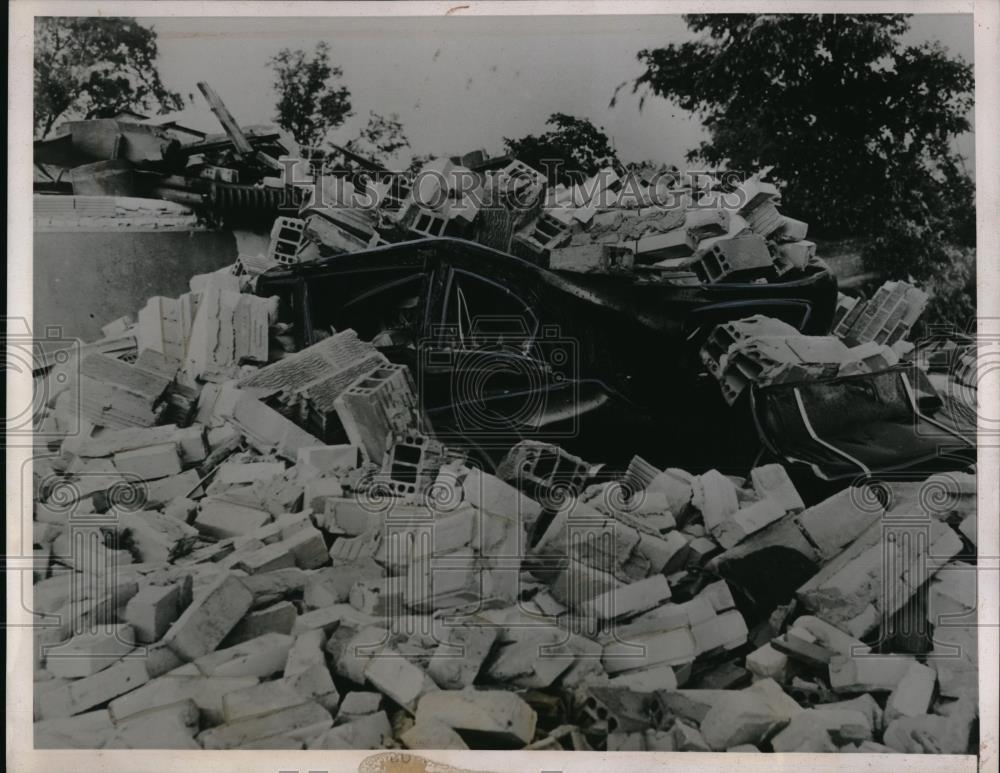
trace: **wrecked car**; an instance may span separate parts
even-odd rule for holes
[[[557,442],[582,457],[591,454],[624,465],[636,453],[667,463],[676,455],[690,460],[700,446],[717,461],[719,442],[707,429],[713,410],[723,432],[733,417],[714,389],[704,386],[696,349],[709,329],[720,322],[758,312],[780,318],[806,333],[819,333],[829,326],[835,306],[836,278],[819,262],[776,283],[725,282],[708,285],[681,284],[664,272],[638,276],[584,275],[552,271],[523,259],[466,241],[445,238],[399,244],[273,269],[257,279],[256,294],[281,298],[281,319],[292,324],[295,348],[307,346],[335,331],[352,328],[365,340],[372,340],[390,360],[410,367],[437,436],[449,444],[467,447],[483,461],[497,462],[521,438]],[[738,452],[754,454],[758,444],[754,442]]]

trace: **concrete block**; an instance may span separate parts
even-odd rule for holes
[[[500,742],[524,746],[533,739],[538,715],[522,698],[511,692],[496,690],[476,691],[472,690],[450,691],[443,690],[427,693],[419,700],[415,721],[436,720],[455,730],[477,732]]]
[[[340,445],[323,445],[299,448],[295,466],[308,476],[322,476],[331,474],[339,470],[346,470],[358,468],[360,461],[360,450],[358,446],[347,444]]]

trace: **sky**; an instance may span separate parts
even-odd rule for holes
[[[196,128],[219,130],[195,84],[206,79],[241,124],[273,123],[275,98],[268,59],[284,47],[312,50],[320,40],[330,43],[332,62],[343,69],[343,81],[351,90],[354,115],[330,137],[343,143],[356,135],[371,111],[399,114],[414,153],[448,156],[482,148],[495,155],[502,152],[503,138],[543,132],[546,119],[556,111],[587,118],[607,133],[622,161],[654,160],[683,166],[684,154],[705,137],[698,119],[659,97],[648,97],[642,110],[630,84],[643,71],[636,52],[694,38],[679,15],[651,16],[441,18],[251,18],[186,17],[139,19],[158,30],[161,75],[168,89],[195,96],[189,122]],[[907,42],[938,40],[953,53],[973,62],[972,15],[914,15]],[[973,137],[966,134],[955,143],[974,170]],[[618,85],[627,82],[614,109],[608,105]]]

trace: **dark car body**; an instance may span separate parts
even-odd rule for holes
[[[521,258],[466,241],[445,238],[407,242],[274,269],[257,278],[256,293],[281,298],[281,319],[292,324],[297,346],[307,346],[333,330],[354,329],[364,340],[373,340],[390,360],[410,367],[436,436],[451,445],[464,447],[484,463],[496,463],[518,439],[555,442],[583,458],[621,467],[636,453],[658,464],[725,467],[731,455],[733,470],[745,465],[760,448],[749,412],[735,411],[724,403],[717,384],[704,372],[697,351],[707,332],[721,322],[759,314],[780,318],[807,334],[827,334],[838,294],[836,280],[821,262],[789,273],[781,281],[702,284],[678,282],[665,273],[648,270],[616,274],[584,274],[553,271]]]

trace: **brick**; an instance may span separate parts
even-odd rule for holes
[[[961,550],[961,539],[948,527],[931,518],[926,525],[929,536],[904,540],[903,535],[892,533],[892,526],[880,522],[874,523],[844,551],[797,591],[800,602],[817,616],[845,630],[855,636],[862,636],[875,628],[879,622],[897,612],[938,569]],[[916,527],[905,525],[898,528],[925,530],[924,524]]]
[[[227,636],[226,642],[233,644],[254,639],[268,633],[289,634],[297,617],[297,611],[294,605],[288,601],[282,601],[267,607],[249,612],[232,630]]]
[[[123,474],[135,476],[143,480],[152,480],[171,476],[181,473],[181,464],[177,445],[173,443],[166,443],[128,451],[124,451],[114,455],[113,460],[116,469]]]
[[[281,672],[287,659],[288,653],[294,641],[294,636],[276,633],[267,633],[256,638],[214,651],[197,659],[194,664],[200,673],[210,676],[220,676],[235,677],[251,676],[265,678]]]
[[[358,467],[360,462],[360,450],[358,446],[347,444],[340,445],[323,445],[299,448],[295,466],[309,475],[321,476],[331,474],[338,470],[354,469]]]
[[[686,627],[670,630],[633,636],[626,642],[614,642],[605,646],[602,661],[607,672],[611,675],[622,671],[661,665],[679,666],[693,661],[697,653],[696,643],[690,630]],[[645,653],[639,650],[634,645],[645,646]]]
[[[838,746],[872,740],[872,730],[866,716],[858,711],[838,709],[840,710],[805,710],[794,716],[786,727],[770,741],[775,752],[834,751]]]
[[[369,660],[364,669],[364,675],[367,681],[378,690],[410,713],[415,713],[418,703],[424,695],[439,690],[437,686],[424,671],[404,658],[397,652],[385,648]]]
[[[748,631],[746,624],[741,614],[736,610],[729,610],[703,623],[693,626],[691,630],[698,653],[703,654],[719,648],[731,649],[746,642]]]
[[[781,730],[802,710],[794,700],[787,696],[773,680],[765,679],[742,691],[731,691],[725,699],[714,704],[705,715],[701,723],[701,731],[710,749],[721,751],[739,744],[750,743],[757,745],[764,742]]]
[[[298,635],[288,653],[283,673],[285,677],[297,676],[307,671],[314,666],[319,665],[325,666],[326,660],[324,652],[326,637],[322,630],[312,630]]]
[[[524,495],[512,486],[489,474],[473,468],[466,476],[463,482],[463,490],[466,501],[479,510],[516,518],[518,522],[526,526],[534,522],[541,513],[541,506],[535,501]]]
[[[294,558],[283,543],[276,542],[249,553],[233,564],[233,568],[237,569],[252,575],[259,573],[268,573],[272,571],[294,567],[295,563]]]
[[[770,643],[766,643],[746,656],[746,666],[757,678],[770,678],[780,683],[786,682],[790,674],[790,665],[788,656],[775,649]]]
[[[427,719],[436,720],[455,730],[476,732],[503,742],[524,745],[533,739],[538,715],[523,699],[511,692],[493,690],[473,691],[463,690],[459,691],[439,691],[427,693],[421,698],[417,708],[416,719],[418,723]]]
[[[205,749],[230,749],[255,740],[263,740],[277,735],[288,736],[304,740],[315,737],[331,727],[333,718],[328,711],[315,702],[307,702],[299,705],[275,711],[265,715],[230,722],[204,731],[198,735],[197,739]]]
[[[468,750],[468,746],[457,733],[446,725],[431,718],[429,718],[415,724],[400,735],[400,739],[408,749],[447,749]]]
[[[472,685],[499,635],[498,629],[488,625],[473,625],[464,626],[447,626],[446,631],[446,638],[435,650],[428,664],[427,671],[439,686],[446,689],[461,689]]]
[[[113,733],[114,729],[109,713],[105,708],[68,717],[37,721],[33,724],[33,744],[36,749],[77,748],[93,748]]]
[[[617,688],[624,688],[636,692],[654,692],[660,690],[673,690],[677,688],[677,678],[673,668],[665,665],[660,665],[649,668],[623,672],[608,681],[609,686]]]
[[[385,748],[391,742],[393,734],[387,715],[382,710],[374,713],[360,716],[316,736],[308,741],[307,749],[340,749],[349,750]]]
[[[863,655],[859,657],[836,656],[830,663],[829,668],[830,684],[835,693],[847,693],[890,692],[895,689],[915,661],[910,656],[892,655]]]
[[[377,713],[381,709],[382,695],[376,692],[352,691],[346,695],[340,705],[337,720]]]
[[[601,621],[620,619],[634,616],[658,606],[669,600],[672,594],[666,579],[663,575],[657,574],[643,580],[613,589],[587,602],[582,610],[586,613],[594,615]]]
[[[222,721],[222,697],[229,692],[256,684],[258,680],[253,677],[220,677],[190,676],[171,673],[152,680],[136,689],[110,702],[109,711],[116,725],[140,715],[187,700],[192,701],[202,713],[207,724],[216,724]]]
[[[716,470],[711,470],[697,477],[694,487],[693,504],[702,514],[706,527],[711,529],[722,524],[737,511],[738,507],[735,487],[731,481]]]
[[[588,244],[550,249],[549,269],[585,273],[608,273],[616,271],[628,271],[633,267],[634,255],[632,249],[602,244]]]
[[[107,627],[101,630],[78,634],[68,641],[45,651],[46,669],[56,677],[69,678],[78,678],[87,677],[113,665],[135,649],[135,637],[131,626],[124,624]]]
[[[217,539],[247,535],[271,521],[271,514],[264,510],[219,498],[210,498],[202,501],[194,525],[200,532]]]
[[[928,666],[912,662],[888,698],[885,709],[885,720],[887,724],[900,717],[913,717],[928,713],[933,696],[937,679],[936,671]]]
[[[224,576],[193,602],[170,628],[163,640],[170,649],[183,658],[192,660],[213,651],[249,609],[253,600],[252,594],[236,577]]]
[[[142,685],[150,679],[143,659],[125,659],[114,665],[87,677],[73,681],[65,685],[42,693],[38,699],[37,714],[40,719],[67,717],[85,712]]]

